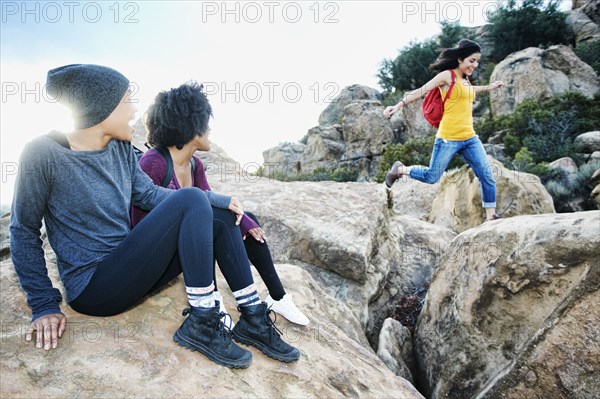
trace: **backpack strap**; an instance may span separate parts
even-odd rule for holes
[[[452,68],[451,71],[451,78],[452,78],[450,87],[443,100],[443,104],[448,99],[451,93],[456,81],[456,77],[455,72]]]
[[[165,171],[165,175],[161,183],[161,186],[166,188],[169,184],[172,179],[173,175],[173,161],[169,151],[163,147],[156,147],[156,149],[165,161],[166,167]]]
[[[161,182],[161,186],[166,188],[169,184],[173,177],[173,161],[170,153],[167,148],[161,147],[156,147],[156,149],[165,161],[166,167],[165,172],[165,176]],[[195,183],[196,165],[194,158],[190,159],[192,175],[192,184],[194,187]]]
[[[192,177],[192,185],[195,186],[196,165],[196,163],[194,158],[193,156],[190,160],[191,165]]]

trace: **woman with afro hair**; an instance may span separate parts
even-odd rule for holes
[[[168,162],[160,151],[173,161],[173,175],[166,188],[176,190],[185,187],[197,187],[205,191],[210,191],[203,165],[200,159],[194,155],[195,151],[209,151],[211,145],[209,139],[210,131],[209,120],[212,115],[212,108],[203,90],[203,86],[195,82],[188,82],[176,88],[159,93],[147,113],[145,122],[148,133],[148,143],[152,148],[145,153],[140,161],[140,166],[151,178],[159,186],[165,177]],[[234,285],[229,277],[231,272],[250,260],[256,268],[270,293],[265,301],[269,308],[295,324],[308,325],[310,321],[295,305],[290,294],[286,293],[276,271],[264,233],[256,217],[251,212],[246,212],[237,220],[231,212],[214,209],[214,256],[238,303],[244,300],[245,292]],[[138,208],[134,208],[131,221],[134,226],[142,220],[146,212]],[[223,305],[222,297],[215,284],[215,293]],[[223,241],[232,241],[232,244],[223,245]],[[237,199],[233,198],[236,204],[242,206]],[[227,312],[223,306],[222,311]]]

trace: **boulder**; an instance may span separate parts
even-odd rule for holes
[[[296,174],[301,171],[300,162],[302,158],[302,155],[306,147],[304,144],[297,142],[285,142],[267,150],[263,151],[263,155],[265,172],[270,177],[272,173],[279,174]]]
[[[569,157],[564,157],[551,162],[547,167],[551,170],[559,170],[566,174],[570,175],[577,174],[578,170],[577,165],[573,159]]]
[[[600,210],[566,214],[530,215],[498,220],[464,232],[454,239],[433,277],[417,326],[414,342],[418,367],[419,385],[428,398],[531,398],[590,398],[600,392],[600,323],[599,293],[600,281],[600,264],[598,259]]]
[[[596,0],[572,0],[572,9],[576,9],[581,11],[587,15],[591,20],[600,25],[600,3]]]
[[[430,184],[425,183],[409,178],[405,176],[397,181],[392,187],[391,191],[393,198],[393,207],[394,211],[401,215],[406,215],[414,217],[423,221],[427,221],[431,210],[432,204],[440,188],[440,183]]]
[[[301,169],[303,173],[310,173],[319,167],[330,169],[336,168],[339,164],[340,159],[344,153],[346,148],[342,135],[342,129],[341,125],[329,125],[325,126],[319,126],[309,129],[307,143],[302,154],[300,162]]]
[[[590,154],[596,151],[600,151],[600,131],[593,131],[581,134],[576,137],[573,142],[576,150],[581,152]]]
[[[573,33],[577,44],[592,41],[596,41],[600,39],[600,26],[592,20],[580,9],[576,10],[571,10],[567,12],[566,22],[568,26]]]
[[[404,141],[411,139],[418,139],[433,136],[437,131],[437,129],[431,126],[423,116],[422,111],[422,107],[423,99],[419,99],[401,108],[402,119],[404,120],[405,130],[403,136]]]
[[[366,326],[367,337],[372,346],[377,349],[379,334],[385,319],[396,313],[398,306],[402,301],[403,297],[413,294],[425,288],[456,233],[441,226],[437,226],[408,216],[392,214],[388,229],[390,238],[378,247],[378,251],[373,263],[386,266],[378,269],[387,271],[386,275],[381,273],[379,284],[380,288],[370,300],[368,319]]]
[[[359,323],[342,304],[325,295],[309,274],[292,265],[278,265],[279,274],[294,297],[296,304],[308,313],[314,324],[305,328],[295,326],[280,318],[276,321],[286,340],[301,349],[301,358],[297,363],[285,364],[269,358],[253,348],[247,348],[253,353],[253,362],[248,370],[233,370],[217,365],[199,353],[190,351],[175,344],[170,336],[184,319],[180,314],[186,303],[183,281],[180,276],[167,287],[121,315],[110,317],[93,317],[81,315],[64,305],[63,310],[68,319],[66,331],[55,350],[44,352],[22,338],[28,324],[28,310],[10,261],[0,263],[1,270],[2,338],[0,370],[2,376],[1,397],[173,397],[196,397],[200,394],[209,397],[303,397],[334,396],[381,397],[401,394],[409,398],[423,398],[410,384],[387,369],[372,350],[364,347],[356,339],[345,334],[338,326],[345,325],[357,336],[362,335]],[[229,309],[235,309],[233,297],[226,293],[225,300]],[[50,273],[53,280],[58,281],[54,265]],[[264,287],[259,284],[261,298],[266,295]],[[234,310],[231,315],[236,319],[240,315]],[[220,287],[227,286],[221,277]]]
[[[541,101],[568,91],[576,91],[588,97],[592,97],[600,91],[600,80],[591,66],[580,60],[569,47],[562,45],[554,45],[545,50],[538,48],[528,48],[512,54],[496,65],[489,81],[502,80],[506,85],[504,89],[490,93],[491,109],[494,116],[509,114],[514,111],[516,107],[526,99]]]
[[[343,108],[342,126],[343,136],[346,148],[345,152],[341,159],[341,166],[355,167],[357,161],[361,164],[366,164],[367,170],[361,170],[363,175],[373,175],[378,171],[379,163],[378,161],[387,145],[394,143],[394,134],[390,123],[383,115],[384,108],[379,101],[369,100],[353,101]]]
[[[379,342],[377,354],[380,359],[385,363],[387,367],[397,375],[413,383],[413,376],[415,372],[415,363],[413,353],[412,340],[412,336],[408,328],[403,325],[399,321],[389,318],[384,321],[379,338]]]
[[[344,107],[352,102],[360,100],[372,100],[383,101],[383,97],[380,92],[372,88],[361,85],[355,84],[346,87],[338,94],[319,116],[319,125],[322,126],[340,124],[342,123],[342,119]]]
[[[441,187],[432,205],[432,209],[429,216],[429,222],[443,226],[459,233],[481,224],[485,219],[485,211],[482,206],[480,183],[471,169],[466,165],[453,172],[446,172],[441,182]],[[504,217],[528,214],[554,213],[555,211],[552,198],[537,176],[507,169],[499,162],[492,158],[488,157],[496,181],[497,201],[497,213]]]

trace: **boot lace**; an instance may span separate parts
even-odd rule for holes
[[[277,327],[275,323],[277,319],[277,313],[271,310],[270,306],[265,314],[265,318],[267,322],[270,327],[270,331],[272,335],[274,329],[276,332],[276,336],[278,337],[283,334]],[[275,316],[275,320],[271,320],[270,314],[274,314]]]

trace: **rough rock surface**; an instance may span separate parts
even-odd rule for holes
[[[319,125],[322,126],[341,124],[343,113],[345,106],[355,101],[364,100],[375,100],[382,101],[383,97],[380,92],[372,88],[362,85],[354,84],[343,89],[322,112],[319,118]]]
[[[588,132],[578,135],[574,140],[574,145],[577,150],[584,153],[592,153],[596,151],[600,151],[600,131],[591,131],[593,132]]]
[[[340,327],[361,335],[361,326],[343,304],[322,293],[322,289],[307,273],[293,265],[278,265],[279,273],[298,306],[306,311],[312,321],[308,327],[296,327],[280,317],[276,321],[286,340],[301,349],[301,360],[292,364],[282,363],[269,358],[251,347],[253,362],[248,370],[232,370],[216,365],[200,354],[180,347],[172,341],[172,334],[184,319],[180,314],[186,301],[181,278],[132,309],[118,316],[101,318],[81,315],[64,306],[63,310],[68,319],[66,332],[60,340],[58,348],[47,352],[35,348],[32,342],[22,339],[29,322],[29,313],[10,260],[0,262],[2,296],[1,301],[2,345],[0,349],[1,397],[195,397],[199,395],[209,397],[390,397],[423,398],[411,384],[388,370],[371,349],[360,343],[360,339],[346,335]],[[235,320],[238,316],[231,294],[224,292],[226,304]],[[264,286],[259,283],[261,298],[266,295]],[[50,274],[56,282],[57,274],[54,267]],[[227,287],[222,277],[219,287]]]
[[[567,214],[521,216],[488,223],[458,235],[435,272],[416,330],[415,343],[421,386],[425,395],[431,398],[531,398],[589,398],[600,392],[600,332],[598,303],[600,282],[600,262],[598,258],[600,210]]]
[[[575,174],[579,171],[577,165],[573,159],[569,157],[562,157],[548,164],[548,168],[552,170],[561,170],[567,174]]]
[[[413,375],[415,372],[415,364],[412,343],[412,336],[409,329],[396,320],[388,317],[384,322],[379,337],[379,342],[377,354],[390,370],[394,371],[396,375],[400,376],[413,383]]]
[[[496,65],[489,81],[502,80],[505,84],[505,89],[490,93],[491,109],[494,116],[508,114],[515,110],[516,106],[526,99],[541,101],[568,91],[576,91],[591,98],[600,91],[600,80],[591,66],[580,60],[569,47],[562,45],[554,45],[545,50],[537,48],[528,48],[512,54]]]
[[[443,226],[459,233],[473,227],[480,225],[485,219],[485,211],[482,206],[480,183],[471,169],[466,165],[456,171],[448,173],[442,178],[441,186],[437,196],[433,202],[429,218],[429,222]],[[504,168],[502,164],[488,156],[496,182],[497,198],[497,213],[504,217],[528,214],[554,213],[555,211],[552,198],[536,175],[518,172]]]
[[[575,37],[576,44],[592,41],[600,40],[600,27],[581,10],[569,10],[567,14],[566,22]]]

